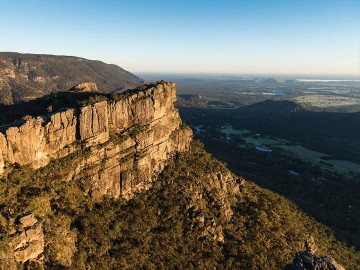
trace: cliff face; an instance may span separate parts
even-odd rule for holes
[[[11,246],[14,251],[14,256],[16,261],[21,263],[25,262],[29,260],[38,258],[42,253],[44,249],[44,236],[42,228],[42,224],[38,222],[34,215],[30,214],[19,218],[17,224],[17,230],[12,239]]]
[[[46,166],[51,160],[65,157],[72,153],[80,151],[86,153],[69,172],[65,180],[75,179],[79,176],[88,176],[90,185],[86,192],[96,198],[106,195],[116,198],[120,196],[129,197],[135,190],[148,186],[165,165],[168,158],[176,153],[187,149],[192,137],[192,130],[182,125],[177,109],[172,105],[176,98],[175,83],[160,83],[142,90],[131,92],[119,100],[106,100],[78,108],[67,109],[47,116],[41,116],[28,120],[19,126],[10,126],[0,133],[0,173],[6,173],[6,168],[10,166],[20,166],[29,165],[36,169]]]
[[[175,98],[175,84],[161,82],[117,95],[101,95],[85,92],[87,102],[43,116],[33,117],[26,115],[25,120],[4,125],[5,120],[1,121],[0,140],[0,192],[0,269],[98,269],[159,269],[167,267],[193,269],[281,269],[304,236],[308,236],[310,230],[314,230],[318,239],[327,234],[325,230],[306,218],[286,200],[233,175],[223,164],[204,151],[201,143],[192,140],[192,131],[182,123],[177,110],[173,105]],[[315,258],[311,257],[311,263],[330,269],[335,263],[330,257]],[[306,265],[309,261],[307,257],[294,260],[294,270]],[[334,239],[324,240],[332,250],[340,250]],[[137,192],[151,186],[151,190],[132,196]],[[69,96],[74,97],[75,92],[67,92],[64,99]],[[358,260],[351,252],[354,259],[353,265],[359,265]],[[38,103],[48,106],[56,103]],[[125,199],[112,200],[121,197]]]
[[[53,92],[68,90],[75,85],[88,81],[96,83],[100,91],[107,91],[112,92],[121,90],[132,89],[144,83],[142,79],[115,65],[111,65],[98,61],[94,61],[76,57],[47,55],[0,52],[0,103],[11,104],[23,101],[31,100]]]

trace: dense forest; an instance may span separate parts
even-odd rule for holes
[[[232,192],[225,192],[215,176],[230,174],[224,165],[205,152],[201,143],[194,140],[190,151],[180,154],[171,161],[150,189],[127,201],[122,199],[114,200],[109,198],[96,202],[84,194],[86,179],[67,182],[61,180],[64,174],[86,151],[77,152],[65,158],[52,161],[47,167],[34,171],[28,167],[16,168],[0,183],[1,195],[0,201],[1,217],[1,254],[6,257],[8,240],[11,239],[12,221],[19,213],[33,213],[42,222],[45,232],[45,269],[216,269],[280,269],[292,260],[295,252],[303,250],[305,241],[310,237],[314,238],[319,248],[316,254],[333,256],[337,261],[349,269],[356,269],[360,262],[360,253],[336,240],[332,231],[304,213],[293,203],[281,196],[260,187],[250,181],[236,180],[241,189],[237,196]],[[38,269],[39,265],[34,262],[23,265],[24,269]]]
[[[194,127],[202,125],[203,131],[197,135],[205,143],[205,148],[217,158],[227,163],[229,167],[233,172],[253,180],[256,184],[282,195],[296,203],[302,210],[334,230],[339,238],[359,248],[360,232],[358,226],[360,215],[359,208],[360,202],[358,194],[360,187],[360,173],[352,172],[346,176],[327,163],[327,159],[337,159],[346,158],[357,161],[359,157],[358,136],[358,125],[353,125],[348,123],[357,123],[360,119],[358,113],[347,113],[349,114],[305,111],[295,103],[269,101],[262,104],[257,104],[235,110],[221,110],[180,107],[180,112],[183,119]],[[306,160],[301,159],[293,154],[287,153],[273,145],[272,151],[267,153],[259,151],[252,145],[247,144],[243,135],[232,134],[227,137],[220,131],[224,123],[231,123],[235,129],[249,129],[246,136],[251,139],[264,137],[264,143],[275,135],[289,140],[285,142],[290,147],[297,145],[306,146],[313,150],[325,150],[329,156],[322,160],[316,165]],[[297,173],[292,174],[288,171]]]

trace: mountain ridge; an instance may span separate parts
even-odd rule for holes
[[[0,103],[11,104],[38,98],[47,94],[59,91],[65,91],[78,84],[86,82],[95,82],[101,92],[112,92],[121,91],[134,88],[143,84],[144,80],[114,64],[107,64],[101,61],[93,60],[72,56],[64,56],[41,54],[25,54],[13,52],[0,52]]]

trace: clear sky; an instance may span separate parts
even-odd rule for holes
[[[239,73],[350,74],[360,75],[360,0],[205,0],[116,0],[0,0],[0,51],[16,51],[21,52],[72,55],[114,63],[132,72],[182,72]]]

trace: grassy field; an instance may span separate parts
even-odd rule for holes
[[[280,138],[274,137],[270,137],[265,135],[257,134],[249,130],[243,129],[239,130],[233,129],[231,125],[223,125],[220,131],[228,136],[231,135],[240,135],[243,140],[248,144],[255,146],[265,147],[271,149],[277,149],[282,151],[286,154],[290,155],[295,156],[314,165],[320,166],[323,170],[327,170],[333,172],[337,172],[347,177],[352,177],[351,172],[360,172],[360,165],[349,161],[343,160],[338,160],[326,159],[330,156],[324,153],[312,150],[302,146]],[[240,147],[244,147],[243,145]]]
[[[243,135],[247,133],[251,133],[252,131],[244,129],[237,130],[233,129],[231,125],[227,124],[221,127],[221,132],[226,135]]]
[[[306,105],[316,107],[333,107],[342,106],[359,105],[360,103],[360,99],[358,98],[352,97],[348,97],[333,95],[321,95],[313,94],[315,95],[310,95],[300,96],[293,99],[295,102]]]
[[[323,170],[327,170],[333,172],[337,172],[346,176],[352,177],[350,171],[360,172],[360,165],[349,161],[343,160],[333,160],[323,159],[328,157],[328,155],[324,153],[312,150],[299,145],[284,145],[280,147],[284,150],[284,151],[301,159],[310,162],[314,165],[320,166]]]
[[[329,160],[328,162],[332,164],[337,167],[341,167],[348,170],[348,171],[352,171],[360,173],[360,165],[349,161],[343,160]]]

